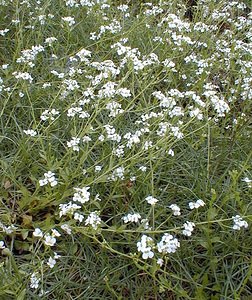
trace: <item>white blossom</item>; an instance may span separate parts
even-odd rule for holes
[[[54,173],[50,171],[49,171],[45,173],[44,174],[44,178],[39,180],[39,183],[41,187],[47,184],[50,184],[51,187],[57,186],[58,182],[55,176],[55,173]]]
[[[5,248],[5,244],[4,241],[1,240],[0,243],[0,249],[4,249]]]
[[[154,197],[150,195],[145,198],[145,199],[147,202],[149,204],[153,206],[158,202],[158,199],[154,198]]]
[[[88,202],[90,198],[90,192],[87,191],[91,188],[89,187],[84,187],[82,188],[74,188],[74,189],[76,192],[73,197],[73,201],[83,203],[81,204]]]
[[[67,234],[71,235],[72,231],[69,225],[67,224],[63,224],[60,226],[62,230],[64,230]]]
[[[158,252],[165,254],[168,253],[175,253],[177,249],[178,248],[180,247],[180,243],[177,238],[173,237],[171,234],[165,233],[162,238],[161,241],[157,243],[157,246]]]
[[[189,202],[189,204],[188,204],[190,209],[192,209],[196,208],[196,209],[200,207],[202,207],[206,204],[205,203],[203,200],[199,199],[195,202]]]
[[[56,242],[56,238],[48,234],[47,233],[44,237],[44,244],[50,246],[50,247],[54,246]]]
[[[25,134],[33,137],[37,135],[37,132],[35,130],[29,129],[27,130],[23,130]]]
[[[168,207],[172,209],[173,213],[174,216],[178,216],[181,215],[180,209],[178,205],[174,204],[172,204]]]
[[[36,237],[43,237],[43,233],[40,228],[35,228],[34,233],[33,231],[33,236]]]
[[[137,250],[142,253],[142,258],[145,259],[152,258],[154,257],[154,253],[152,249],[152,248],[154,245],[153,239],[152,238],[145,235],[142,235],[141,239],[138,243],[137,241]]]
[[[122,219],[124,222],[125,223],[133,222],[136,223],[141,219],[141,215],[138,213],[134,213],[132,214],[130,213],[122,217]]]
[[[100,224],[101,223],[101,219],[98,214],[97,212],[91,212],[88,217],[85,221],[85,225],[91,225],[93,229],[95,229],[96,230]]]
[[[246,228],[248,227],[248,223],[244,220],[243,220],[241,216],[237,215],[232,217],[234,224],[232,228],[235,230],[239,230],[243,227]]]
[[[35,273],[32,273],[30,280],[30,287],[33,289],[37,289],[39,286],[40,279],[37,272],[33,272]]]
[[[184,223],[183,228],[184,226],[184,231],[183,229],[182,233],[187,236],[191,236],[193,229],[194,231],[195,224],[192,222],[186,221],[188,222]]]
[[[55,266],[56,262],[57,261],[53,258],[51,256],[48,260],[47,265],[51,268],[53,268]]]

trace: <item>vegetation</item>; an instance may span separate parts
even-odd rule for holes
[[[0,0],[0,189],[0,299],[200,299],[250,299],[252,295],[251,223],[252,219],[251,111],[252,91],[252,14],[250,1],[199,0],[195,1],[175,0],[143,3],[136,1],[84,0]]]

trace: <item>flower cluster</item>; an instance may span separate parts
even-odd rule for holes
[[[153,258],[154,256],[154,252],[152,251],[153,245],[154,247],[154,242],[152,238],[145,235],[142,235],[141,239],[138,243],[137,241],[137,247],[138,251],[142,253],[142,258],[144,259]]]
[[[52,247],[56,244],[56,237],[60,237],[61,235],[56,229],[52,229],[51,232],[51,234],[47,233],[44,234],[40,228],[35,228],[34,233],[33,231],[33,236],[39,238],[43,238],[43,241],[45,245]]]
[[[74,192],[73,201],[74,201],[82,203],[82,204],[89,201],[90,197],[90,192],[87,191],[91,188],[89,187],[84,187],[82,188],[75,188],[73,189],[77,192],[75,194]]]
[[[6,226],[0,222],[0,227],[2,231],[8,235],[9,235],[16,231],[17,227],[12,224],[8,226]]]
[[[30,287],[33,289],[38,289],[40,281],[41,281],[40,277],[39,277],[37,272],[35,272],[31,274],[30,281]]]
[[[242,179],[242,181],[247,183],[248,188],[252,188],[252,179],[250,179],[247,177],[246,177]]]
[[[205,204],[203,200],[199,199],[195,202],[189,202],[189,207],[192,211],[192,209],[196,209],[200,207],[203,207]]]
[[[60,210],[59,215],[61,217],[67,215],[73,215],[73,213],[77,210],[81,208],[81,206],[71,202],[71,201],[66,204],[60,204],[59,207]]]
[[[28,83],[32,83],[33,79],[33,78],[30,73],[26,72],[16,72],[16,71],[11,74],[17,79],[22,79],[28,81],[30,82]]]
[[[136,223],[141,219],[141,215],[138,213],[134,213],[132,214],[130,213],[122,217],[122,219],[124,222],[125,223],[133,222]]]
[[[113,181],[117,181],[115,180],[122,179],[120,180],[124,179],[124,175],[125,171],[124,167],[119,167],[117,168],[113,171],[111,176],[109,176],[109,179]]]
[[[73,17],[69,16],[67,17],[62,17],[62,20],[67,23],[68,26],[70,27],[74,25],[75,23],[75,19]]]
[[[96,211],[90,213],[85,221],[85,225],[91,225],[94,230],[97,230],[98,227],[101,223],[101,219],[98,214],[98,212],[94,212]]]
[[[181,232],[186,236],[191,236],[192,233],[194,229],[195,225],[193,222],[186,221],[188,222],[184,223],[183,228],[184,226],[184,230]]]
[[[150,195],[145,198],[145,199],[147,202],[149,204],[153,206],[158,202],[158,199],[154,198],[154,197]]]
[[[244,220],[243,220],[241,216],[237,215],[232,217],[234,224],[232,228],[235,230],[239,230],[243,227],[246,228],[248,227],[248,223]]]
[[[179,206],[175,204],[172,204],[168,207],[173,211],[173,215],[176,216],[177,216],[181,215],[180,208]]]
[[[42,121],[51,120],[51,121],[55,120],[55,118],[58,114],[59,116],[59,111],[58,111],[54,109],[48,110],[49,109],[45,110],[41,115],[40,118]]]
[[[32,46],[32,48],[31,49],[23,50],[21,52],[21,56],[15,61],[18,63],[25,63],[31,68],[35,66],[34,60],[35,62],[36,57],[40,52],[44,52],[45,50],[43,46],[39,45],[37,46]]]
[[[80,138],[75,137],[71,137],[73,138],[69,141],[67,141],[67,147],[72,148],[73,151],[75,151],[79,152],[80,148],[79,149]]]
[[[180,243],[177,238],[176,239],[173,235],[166,233],[162,236],[162,237],[160,241],[155,245],[154,241],[152,238],[145,235],[142,235],[141,239],[138,243],[137,241],[137,246],[138,252],[142,252],[142,258],[144,259],[153,258],[154,256],[154,251],[156,248],[160,254],[164,255],[170,253],[175,253],[180,246]]]
[[[159,253],[165,254],[170,253],[175,253],[178,248],[180,247],[180,243],[177,238],[176,238],[170,234],[166,233],[162,236],[161,241],[157,243],[157,248]]]
[[[52,269],[56,264],[56,260],[61,257],[59,256],[61,255],[59,255],[55,252],[54,251],[54,256],[52,257],[50,256],[48,260],[47,265]]]
[[[49,171],[45,173],[44,174],[44,178],[39,180],[39,184],[41,187],[45,185],[50,184],[51,187],[53,187],[57,185],[58,183],[57,178],[56,180],[55,173],[53,172]]]
[[[35,130],[29,129],[28,130],[24,130],[24,132],[25,134],[33,137],[37,135],[37,132]]]

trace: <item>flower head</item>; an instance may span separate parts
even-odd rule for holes
[[[248,227],[248,223],[244,220],[238,215],[232,217],[234,224],[232,228],[235,230],[239,230],[243,227],[246,228]]]
[[[154,197],[150,195],[145,198],[145,199],[147,202],[149,204],[153,206],[158,202],[158,199],[154,198]]]
[[[56,238],[48,234],[47,233],[44,237],[44,244],[51,247],[55,245],[56,242]]]

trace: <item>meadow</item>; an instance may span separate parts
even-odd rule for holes
[[[97,0],[0,0],[0,300],[67,299],[143,299],[252,300],[252,241],[251,232],[252,208],[252,1],[205,0],[135,1]]]

